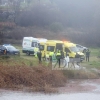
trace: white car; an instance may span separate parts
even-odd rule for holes
[[[80,50],[78,51],[82,51],[84,54],[88,48],[78,44],[76,44],[76,47]]]

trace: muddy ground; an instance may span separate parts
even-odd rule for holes
[[[68,80],[65,87],[60,87],[59,90],[60,93],[75,93],[86,92],[84,93],[89,92],[93,92],[100,93],[100,79],[89,79],[85,80],[81,79],[83,80],[77,79],[70,79],[72,80]]]

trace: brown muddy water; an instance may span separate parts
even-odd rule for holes
[[[48,94],[38,93],[34,93],[30,92],[32,93],[21,91],[14,91],[4,90],[0,90],[0,100],[56,100],[54,99],[61,100],[100,100],[100,79],[94,79],[90,80],[70,80],[67,82],[65,87],[62,87],[58,89],[59,91],[59,93],[53,94]]]

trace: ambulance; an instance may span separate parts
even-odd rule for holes
[[[66,54],[66,51],[68,53],[70,58],[77,58],[77,57],[81,58],[81,62],[82,61],[86,58],[85,57],[84,53],[80,52],[79,50],[74,43],[68,42],[64,42],[64,49],[63,47],[64,51],[64,54]]]
[[[59,40],[48,40],[45,42],[40,42],[40,49],[42,53],[42,57],[43,57],[47,54],[49,54],[52,50],[52,52],[56,52],[58,50],[63,50],[63,42]]]
[[[39,48],[39,40],[37,38],[31,37],[25,37],[23,38],[22,47],[22,52],[28,54],[26,55],[34,54],[34,50],[35,48]]]

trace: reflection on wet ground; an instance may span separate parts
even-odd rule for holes
[[[95,93],[93,92],[98,93],[100,93],[100,79],[90,79],[86,80],[70,80],[67,82],[65,87],[63,87],[59,88],[59,91],[63,93],[77,93],[84,92],[88,92]]]
[[[0,100],[53,100],[57,99],[58,100],[100,100],[100,79],[95,79],[91,80],[69,80],[66,85],[66,87],[63,87],[59,88],[59,92],[61,93],[57,94],[48,94],[36,93],[32,93],[17,91],[16,91],[0,90]]]

